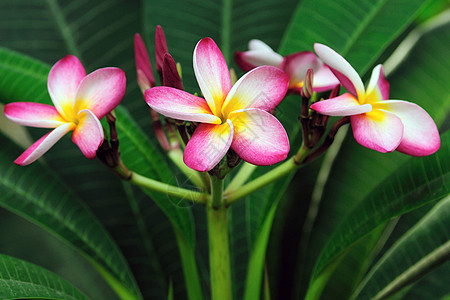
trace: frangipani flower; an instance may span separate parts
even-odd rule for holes
[[[190,168],[200,171],[209,171],[224,157],[230,147],[244,160],[255,165],[271,165],[285,159],[289,150],[289,144],[287,135],[281,123],[272,115],[268,112],[277,106],[286,94],[289,78],[284,72],[277,68],[270,66],[262,66],[247,73],[232,86],[229,72],[225,59],[214,41],[209,38],[203,38],[197,45],[194,51],[193,61],[194,71],[201,90],[205,98],[201,98],[180,90],[169,87],[155,87],[146,91],[145,96],[146,101],[152,109],[170,118],[201,123],[195,130],[184,151],[184,161]]]
[[[54,106],[39,103],[27,102],[18,102],[7,104],[4,109],[6,117],[13,122],[26,126],[46,128],[55,128],[41,138],[26,150],[14,163],[21,165],[28,165],[39,158],[67,133],[73,130],[72,140],[89,160],[95,158],[98,147],[102,144],[104,136],[102,127],[99,120],[118,105],[124,96],[126,81],[124,72],[117,68],[104,68],[95,71],[86,76],[86,72],[80,61],[75,56],[67,55],[53,66],[48,76],[48,90]]]
[[[306,51],[294,53],[284,57],[272,50],[268,45],[261,41],[255,39],[249,41],[249,51],[242,52],[236,51],[234,56],[237,64],[246,72],[258,66],[265,65],[271,65],[279,68],[285,71],[290,76],[289,90],[292,92],[300,92],[303,86],[307,70],[311,68],[314,72],[313,87],[313,91],[320,92],[329,90],[339,84],[338,80],[324,63],[311,51]]]
[[[381,65],[375,67],[366,90],[361,79],[357,73],[345,59],[329,47],[321,44],[315,44],[315,50],[319,57],[329,66],[345,88],[350,92],[334,98],[312,104],[310,108],[324,115],[335,116],[350,116],[354,137],[358,143],[368,148],[384,153],[396,150],[412,156],[424,156],[432,154],[440,148],[440,137],[435,123],[425,110],[413,103],[400,100],[389,100],[389,85],[384,76],[383,69]]]

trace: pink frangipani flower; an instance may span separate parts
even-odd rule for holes
[[[309,51],[297,52],[284,57],[272,50],[268,45],[261,41],[255,39],[249,41],[249,51],[242,52],[236,51],[234,56],[237,64],[245,71],[249,71],[258,66],[265,65],[271,65],[279,68],[285,71],[290,78],[289,89],[290,92],[300,92],[303,86],[306,74],[309,68],[313,69],[314,74],[313,85],[313,91],[320,92],[330,90],[334,87],[339,84],[338,80],[329,69],[313,52]]]
[[[73,130],[72,140],[89,160],[95,158],[98,147],[102,144],[104,137],[103,129],[99,120],[119,104],[125,93],[126,80],[124,72],[120,69],[111,67],[99,69],[87,75],[80,61],[75,56],[67,55],[56,63],[50,71],[48,79],[48,90],[54,106],[39,103],[27,102],[16,102],[5,105],[5,114],[8,119],[16,123],[27,126],[45,128],[55,128],[41,138],[26,150],[20,157],[15,160],[16,164],[24,166],[33,162],[39,158],[67,133]]]
[[[285,159],[289,150],[289,144],[287,135],[281,123],[267,111],[273,110],[281,101],[287,92],[289,77],[280,69],[270,66],[262,66],[247,73],[232,86],[230,75],[226,62],[221,52],[213,40],[209,38],[205,38],[199,41],[194,51],[193,64],[196,77],[204,98],[198,97],[183,91],[169,87],[155,87],[146,91],[145,96],[146,101],[152,109],[166,116],[171,118],[200,123],[186,146],[184,153],[184,161],[190,168],[200,171],[209,171],[224,157],[230,147],[244,160],[255,165],[271,165]]]
[[[413,103],[400,100],[389,100],[389,85],[384,76],[382,65],[377,65],[374,69],[368,85],[365,90],[362,80],[354,69],[343,57],[327,46],[320,44],[315,44],[315,51],[324,62],[329,65],[334,74],[338,77],[341,83],[349,92],[334,98],[318,102],[311,105],[311,109],[328,116],[350,116],[351,124],[356,141],[363,146],[384,153],[396,150],[403,153],[414,156],[425,156],[436,152],[440,146],[440,137],[435,123],[425,110]]]

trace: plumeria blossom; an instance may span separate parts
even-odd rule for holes
[[[31,146],[14,162],[19,165],[28,165],[39,158],[67,133],[73,130],[72,140],[89,160],[95,158],[98,147],[102,144],[104,137],[103,129],[99,120],[118,105],[124,96],[126,81],[124,72],[117,68],[102,68],[87,75],[82,64],[75,56],[67,55],[56,63],[50,71],[48,79],[48,90],[54,106],[39,103],[27,102],[18,102],[7,104],[4,109],[6,117],[13,122],[26,126],[46,128],[54,128]]]
[[[198,42],[195,48],[193,58],[194,72],[204,98],[199,97],[171,87],[155,87],[146,91],[145,96],[146,101],[152,109],[170,118],[200,123],[196,128],[184,151],[184,161],[190,168],[200,171],[208,171],[217,165],[231,147],[243,160],[256,165],[271,165],[285,159],[289,150],[289,144],[287,135],[281,123],[272,115],[268,112],[276,107],[281,101],[285,95],[288,87],[289,78],[283,71],[272,66],[261,66],[247,73],[232,86],[229,70],[222,54],[215,42],[209,38],[204,38]]]
[[[235,62],[246,72],[258,66],[265,65],[271,65],[279,68],[285,71],[290,77],[289,92],[300,92],[303,86],[307,70],[311,68],[314,72],[313,91],[320,92],[329,90],[339,84],[338,80],[329,69],[313,52],[309,51],[297,52],[284,57],[274,51],[266,44],[259,40],[254,39],[249,41],[249,51],[241,52],[235,52]]]
[[[315,44],[315,51],[324,62],[329,65],[333,72],[339,79],[341,83],[349,92],[334,98],[318,102],[311,105],[311,109],[328,116],[350,116],[354,137],[358,143],[368,148],[384,153],[396,150],[412,156],[424,156],[432,154],[440,148],[440,137],[435,123],[425,110],[413,103],[400,100],[389,100],[389,85],[384,76],[382,65],[375,66],[366,90],[361,79],[357,73],[345,59],[329,47],[321,44]]]

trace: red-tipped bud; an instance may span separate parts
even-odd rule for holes
[[[183,87],[181,78],[179,73],[178,72],[177,66],[174,60],[170,54],[166,53],[164,56],[162,73],[163,81],[163,85],[183,90]]]
[[[329,97],[330,99],[333,98],[337,97],[340,91],[341,85],[339,84],[335,86],[332,90]]]
[[[314,73],[312,68],[309,68],[306,73],[301,92],[301,95],[306,98],[309,99],[312,97],[313,91],[313,81]]]
[[[156,65],[157,71],[160,75],[161,76],[163,68],[164,58],[165,54],[168,53],[168,49],[164,32],[161,26],[157,25],[155,33],[155,47]]]
[[[143,41],[140,34],[136,33],[134,37],[134,43],[135,61],[137,73],[137,78],[139,87],[140,87],[142,92],[154,86],[155,86],[155,80],[153,75],[150,61],[147,50]]]

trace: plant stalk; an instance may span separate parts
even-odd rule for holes
[[[225,203],[230,204],[248,195],[272,182],[281,178],[285,176],[302,165],[306,156],[310,153],[311,149],[307,147],[303,144],[297,153],[292,157],[270,171],[244,185],[237,190],[229,192],[225,196]]]
[[[209,205],[207,205],[207,217],[208,231],[209,247],[211,288],[212,300],[232,300],[230,256],[227,217],[227,208],[223,202],[223,180],[218,179],[215,177],[211,176],[211,196]]]
[[[126,168],[121,161],[120,161],[117,167],[113,168],[113,171],[117,173],[121,178],[131,183],[140,187],[179,198],[197,203],[203,204],[207,201],[208,195],[204,193],[199,192],[182,188],[164,183],[141,175],[137,173],[131,171]]]

